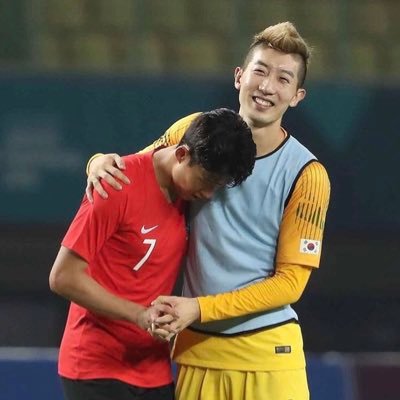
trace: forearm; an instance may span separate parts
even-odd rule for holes
[[[240,316],[258,312],[271,310],[286,305],[294,303],[300,298],[309,279],[311,272],[311,268],[298,265],[286,264],[282,264],[277,267],[276,274],[272,277],[238,290],[210,296],[200,297],[198,298],[201,316],[200,318],[201,322],[206,322]]]
[[[90,276],[86,272],[87,263],[75,254],[66,248],[62,247],[56,259],[49,278],[51,290],[73,302],[97,314],[113,319],[125,320],[137,324],[139,313],[145,309],[145,307],[117,296],[113,294],[98,283]]]
[[[137,317],[140,311],[144,310],[144,307],[133,302],[121,298],[112,294],[90,277],[84,273],[64,285],[58,293],[69,300],[97,314],[113,319],[124,320],[137,324]]]

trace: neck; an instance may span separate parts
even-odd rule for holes
[[[248,124],[251,128],[253,139],[257,148],[257,157],[263,156],[272,152],[283,142],[286,137],[286,133],[282,128],[280,124],[281,121],[277,121],[277,123],[271,125],[260,127],[255,126],[249,122]]]
[[[153,155],[153,163],[156,179],[159,185],[161,191],[165,196],[167,201],[171,202],[175,201],[176,197],[174,187],[172,181],[172,169],[175,158],[175,146],[171,146],[169,147],[163,148],[156,151]]]

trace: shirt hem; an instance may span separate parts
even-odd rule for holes
[[[69,379],[74,380],[83,380],[106,379],[112,379],[117,380],[130,385],[145,388],[154,388],[164,386],[171,384],[173,380],[172,376],[167,380],[154,383],[154,376],[149,377],[152,383],[144,383],[134,379],[129,379],[117,374],[104,373],[92,374],[69,374],[62,371],[58,371],[59,376]]]

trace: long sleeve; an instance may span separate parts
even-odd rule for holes
[[[149,151],[161,146],[169,146],[178,144],[191,123],[200,113],[195,113],[187,116],[177,121],[169,128],[166,131],[162,136],[155,140],[152,144],[140,151],[142,152]]]
[[[191,123],[200,113],[194,113],[182,118],[169,127],[164,134],[157,139],[151,144],[140,151],[140,153],[146,152],[154,149],[161,146],[169,146],[178,144]],[[105,154],[101,153],[95,153],[88,161],[86,167],[86,174],[89,175],[89,167],[92,161],[96,158]]]
[[[291,304],[297,301],[301,296],[311,274],[312,268],[298,265],[288,264],[278,264],[275,275],[262,281],[241,289],[230,292],[198,298],[201,312],[201,322],[206,322],[234,317],[262,311],[271,310],[287,304]]]

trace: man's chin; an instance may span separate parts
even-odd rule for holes
[[[267,110],[263,112],[255,110],[251,110],[248,114],[248,118],[247,119],[253,126],[257,126],[257,127],[271,124],[271,119]]]
[[[256,117],[255,115],[254,118],[251,119],[252,123],[252,126],[256,128],[261,128],[269,126],[273,123],[269,118],[260,118],[260,116]]]

